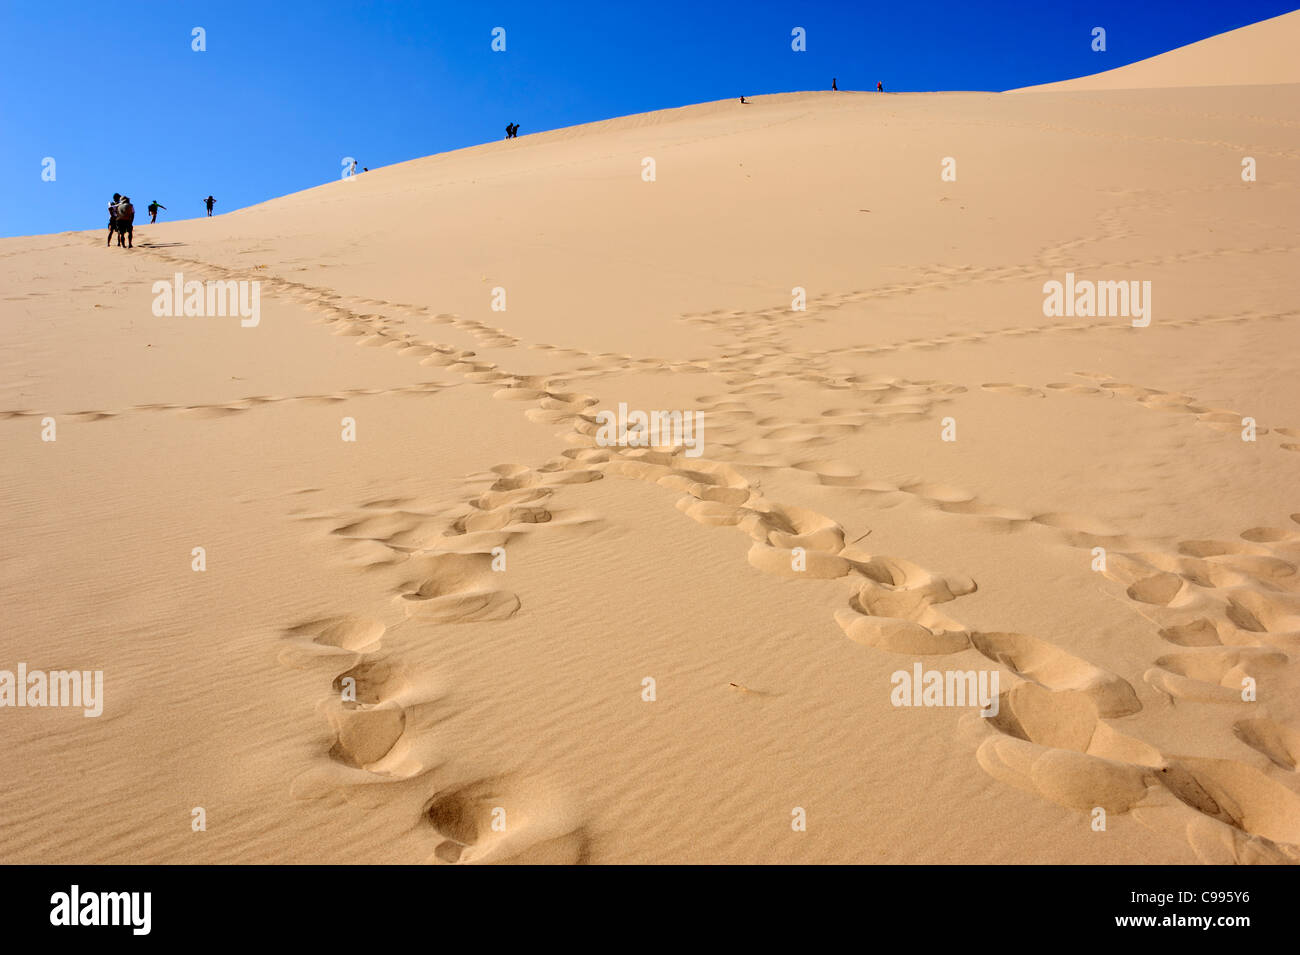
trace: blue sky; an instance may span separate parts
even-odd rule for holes
[[[527,133],[638,112],[747,94],[827,88],[833,75],[842,89],[872,89],[879,78],[889,90],[1004,89],[1098,72],[1288,11],[1294,4],[1267,0],[1154,2],[960,2],[925,0],[800,3],[621,0],[599,4],[541,0],[519,3],[332,3],[327,0],[80,2],[0,0],[0,44],[6,74],[0,97],[0,176],[13,187],[0,207],[0,236],[101,227],[112,192],[127,192],[141,210],[153,198],[168,207],[163,220],[201,216],[203,197],[212,192],[222,213],[337,178],[345,155],[371,168],[500,138],[512,119]],[[1105,54],[1089,49],[1094,26],[1108,30]],[[807,29],[807,52],[791,51],[791,29]],[[506,28],[506,52],[491,51],[492,28]],[[206,51],[191,50],[195,26],[206,31]],[[55,159],[55,180],[42,180],[44,158]]]

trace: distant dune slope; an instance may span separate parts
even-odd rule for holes
[[[1166,53],[1108,71],[1064,81],[1024,88],[1015,92],[1130,89],[1209,86],[1288,84],[1300,82],[1300,9],[1172,50]]]

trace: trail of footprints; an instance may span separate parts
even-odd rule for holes
[[[556,487],[600,479],[600,473],[577,467],[567,458],[534,470],[521,465],[500,465],[489,474],[490,485],[466,502],[425,508],[406,498],[372,500],[346,514],[309,512],[300,519],[323,524],[349,552],[349,560],[369,571],[392,569],[390,595],[401,619],[389,627],[376,620],[347,616],[306,621],[285,631],[292,644],[280,657],[287,666],[312,666],[323,657],[333,673],[329,696],[322,705],[334,736],[327,755],[343,770],[309,774],[296,785],[297,795],[314,798],[378,783],[427,786],[422,779],[442,766],[436,731],[442,697],[412,679],[383,649],[383,638],[409,623],[456,625],[506,619],[520,611],[520,597],[499,584],[505,575],[493,571],[494,548],[504,548],[513,538],[540,529],[581,528],[600,523],[594,514],[554,507],[550,500]],[[529,784],[508,774],[491,779],[456,781],[425,797],[420,817],[438,839],[430,862],[502,861],[577,862],[586,860],[590,840],[584,830],[548,816],[530,818],[528,800],[519,794]],[[509,811],[509,826],[493,827],[493,813]],[[347,665],[340,671],[335,658]]]
[[[833,617],[849,640],[902,656],[977,654],[1013,674],[995,718],[965,717],[980,766],[993,777],[1070,808],[1127,813],[1162,831],[1181,831],[1206,862],[1300,862],[1300,796],[1247,762],[1163,753],[1112,725],[1142,708],[1131,683],[1035,635],[971,631],[951,615],[951,607],[977,587],[971,578],[945,575],[846,542],[844,529],[825,515],[768,500],[731,462],[684,458],[681,448],[597,448],[594,397],[563,389],[566,381],[628,369],[716,373],[733,389],[728,394],[701,398],[712,419],[764,429],[720,445],[737,465],[760,466],[782,444],[809,445],[870,423],[929,412],[931,405],[966,390],[957,384],[834,375],[814,353],[793,355],[780,343],[782,310],[687,315],[684,320],[730,334],[742,349],[713,359],[677,362],[530,344],[591,363],[574,371],[541,376],[511,375],[465,349],[418,339],[368,307],[454,326],[494,349],[522,344],[503,330],[418,307],[353,297],[261,275],[275,291],[323,314],[322,323],[366,346],[389,347],[496,389],[494,398],[524,402],[530,421],[569,425],[569,449],[536,469],[514,464],[495,467],[486,489],[460,504],[421,509],[402,499],[369,501],[349,515],[313,515],[365,570],[400,569],[392,597],[407,621],[452,625],[504,619],[520,612],[520,597],[496,584],[492,549],[540,528],[597,524],[597,515],[553,509],[554,488],[611,477],[649,482],[680,492],[676,509],[703,525],[733,527],[751,539],[747,561],[760,571],[781,576],[848,579],[854,592]],[[921,483],[901,486],[868,479],[844,462],[813,459],[784,462],[823,483],[874,495],[906,495],[944,512],[1006,522],[1034,522],[1080,548],[1102,543],[1115,550],[1106,571],[1172,647],[1142,677],[1173,705],[1212,704],[1240,707],[1241,676],[1268,679],[1300,645],[1300,529],[1249,528],[1238,542],[1184,541],[1175,553],[1123,549],[1139,543],[1086,518],[1061,514],[1034,515],[977,501],[959,488]],[[433,730],[442,698],[382,649],[390,628],[375,620],[346,616],[305,621],[288,629],[281,660],[292,667],[331,661],[331,693],[324,706],[333,737],[328,754],[339,773],[303,777],[294,786],[299,795],[314,797],[376,783],[418,787],[441,763]],[[515,797],[528,783],[508,776],[455,782],[423,797],[419,816],[436,836],[432,861],[586,861],[592,838],[580,824],[529,816]],[[1282,772],[1295,772],[1300,758],[1300,730],[1269,718],[1267,705],[1253,704],[1259,715],[1235,719],[1235,736]],[[781,379],[850,393],[854,401],[811,422],[759,418],[751,403],[779,399]],[[1239,426],[1235,413],[1086,372],[1096,385],[1048,384],[1048,390],[1121,394],[1149,407],[1191,414],[1212,427]],[[855,349],[864,352],[978,341],[978,333]],[[1028,386],[992,382],[985,390],[1032,398],[1048,393]],[[521,822],[499,831],[490,823],[499,804],[510,804]],[[911,289],[900,286],[831,299],[824,308]],[[804,549],[806,569],[793,570],[794,548]],[[985,278],[997,281],[1020,277],[993,269]],[[987,333],[1033,334],[1048,327]],[[356,699],[341,700],[349,680]]]
[[[312,404],[331,404],[369,396],[402,394],[417,396],[437,393],[448,386],[437,382],[422,382],[410,385],[383,389],[348,389],[330,393],[298,395],[256,395],[225,402],[197,405],[187,405],[171,403],[146,403],[113,410],[88,410],[60,413],[60,417],[89,422],[107,420],[126,414],[161,412],[171,412],[187,418],[206,419],[227,417],[269,404],[300,402]],[[27,409],[0,411],[0,419],[41,416],[48,413]]]
[[[1246,763],[1164,753],[1105,722],[1134,714],[1142,707],[1130,683],[1035,636],[1011,632],[970,632],[946,613],[947,605],[976,589],[972,579],[938,575],[901,559],[869,553],[845,541],[843,528],[822,514],[766,500],[740,473],[727,464],[683,458],[680,449],[610,449],[587,447],[565,453],[610,475],[652,482],[684,492],[676,507],[701,524],[733,526],[750,536],[749,563],[765,572],[793,577],[862,578],[856,593],[834,618],[849,638],[874,648],[912,656],[974,651],[1011,671],[1016,681],[1001,698],[999,717],[967,726],[991,734],[977,746],[978,762],[990,775],[1074,809],[1124,813],[1142,808],[1141,820],[1184,827],[1196,853],[1207,862],[1300,861],[1300,796]],[[1285,651],[1300,638],[1300,597],[1278,590],[1278,582],[1295,578],[1300,532],[1277,527],[1243,531],[1244,546],[1220,542],[1183,542],[1179,557],[1153,552],[1117,554],[1106,575],[1124,582],[1129,599],[1142,605],[1177,606],[1182,613],[1160,636],[1181,646],[1184,640],[1231,644],[1235,649],[1171,653],[1156,660],[1144,679],[1171,699],[1241,704],[1241,675],[1261,675],[1289,660]],[[1294,772],[1300,733],[1265,717],[1237,720],[1237,737],[1286,770]],[[973,497],[953,488],[923,484],[897,488],[832,472],[817,475],[878,493],[907,492],[959,513],[1017,519],[996,509],[972,510]],[[1103,526],[1072,514],[1023,515],[1079,546],[1130,544],[1130,540]],[[581,416],[574,430],[593,436],[595,419]],[[793,569],[795,547],[807,552],[804,570]],[[1175,807],[1196,811],[1190,822],[1175,813]],[[1194,589],[1207,592],[1194,599],[1179,595]]]
[[[1020,397],[1042,398],[1051,392],[1098,396],[1120,396],[1133,401],[1143,407],[1163,413],[1189,416],[1198,423],[1222,433],[1241,432],[1245,416],[1231,409],[1207,405],[1192,395],[1181,393],[1172,393],[1119,381],[1104,373],[1081,371],[1074,374],[1093,383],[1087,384],[1076,382],[1054,382],[1044,385],[1046,391],[1032,386],[1006,383],[986,383],[980,387],[989,392]],[[1294,452],[1300,451],[1300,428],[1276,427],[1271,431],[1283,439],[1278,446],[1283,450]],[[1256,424],[1255,429],[1256,436],[1269,434],[1271,429]]]
[[[1164,754],[1107,723],[1141,709],[1130,683],[1031,634],[970,632],[948,614],[948,606],[977,586],[970,579],[937,574],[898,558],[871,554],[844,542],[843,530],[829,519],[801,509],[779,507],[749,491],[742,503],[734,492],[744,488],[732,471],[709,474],[691,461],[686,474],[642,453],[635,464],[620,463],[617,471],[687,490],[677,507],[702,523],[734,525],[752,537],[749,562],[765,572],[789,576],[862,578],[848,606],[834,615],[847,637],[873,648],[909,656],[959,654],[970,649],[1011,671],[1016,681],[1002,696],[995,719],[969,718],[968,729],[990,734],[976,750],[980,765],[994,777],[1086,813],[1098,805],[1117,814],[1145,805],[1169,809],[1158,794],[1169,793],[1202,815],[1186,824],[1193,847],[1206,862],[1300,861],[1300,796],[1245,763]],[[1160,632],[1170,642],[1222,640],[1233,648],[1172,653],[1157,660],[1146,681],[1175,698],[1241,704],[1241,675],[1261,675],[1289,659],[1275,645],[1292,646],[1300,636],[1300,598],[1245,589],[1188,600],[1173,626]],[[1224,587],[1238,575],[1259,584],[1295,575],[1295,563],[1268,554],[1226,570],[1214,585],[1199,565],[1182,565],[1178,589],[1156,567],[1169,564],[1157,554],[1122,556],[1114,573],[1132,577],[1130,599],[1174,603],[1181,588]],[[1265,717],[1237,720],[1237,736],[1288,771],[1295,771],[1300,733]],[[793,547],[807,549],[807,571],[792,570]],[[728,489],[727,500],[718,501],[717,485]]]

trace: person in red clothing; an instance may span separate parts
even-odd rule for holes
[[[882,83],[878,80],[877,87],[877,91],[879,92],[883,92],[883,87]]]

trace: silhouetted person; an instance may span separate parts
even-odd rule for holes
[[[129,198],[123,196],[118,206],[118,212],[116,221],[118,234],[118,245],[133,248],[133,228],[134,208]]]
[[[518,138],[519,126],[518,122],[513,124],[512,138]]]
[[[746,98],[743,94],[740,98],[740,103],[743,104],[747,104]]]
[[[508,123],[506,127],[506,138],[508,139],[513,137],[514,128],[513,125]]]
[[[211,194],[204,200],[207,211],[207,216],[211,217],[213,213],[213,207],[216,200]]]
[[[117,206],[121,198],[119,193],[114,193],[112,200],[108,205],[109,220],[108,225],[108,234],[106,242],[106,247],[112,244],[113,237],[116,232]]]
[[[363,172],[368,172],[368,167],[363,167]]]
[[[153,224],[156,220],[156,214],[159,209],[165,209],[166,207],[159,204],[154,199],[147,208],[150,216],[150,223]]]
[[[832,83],[832,91],[837,91],[837,82],[836,78],[833,78]]]
[[[882,83],[878,80],[877,87],[877,91],[879,92],[883,92],[883,87]]]

